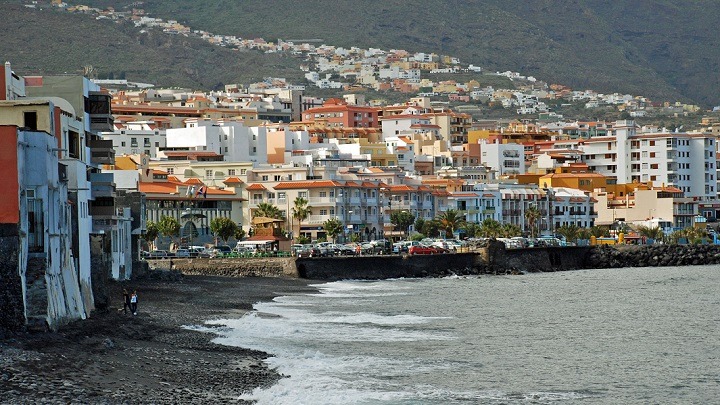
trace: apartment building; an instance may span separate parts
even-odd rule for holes
[[[101,132],[100,135],[103,140],[111,141],[114,149],[117,155],[132,155],[143,154],[153,158],[158,157],[158,151],[166,148],[166,130],[160,125],[153,120],[145,121],[123,121],[115,120],[114,131],[109,131]]]
[[[688,197],[695,197],[705,200],[714,200],[718,193],[717,188],[716,167],[717,163],[716,150],[717,146],[715,137],[709,134],[657,132],[652,131],[640,132],[633,121],[617,121],[614,126],[614,136],[597,137],[581,142],[582,159],[592,171],[608,176],[609,183],[651,182],[676,187]]]
[[[378,111],[376,108],[360,106],[349,104],[343,100],[335,98],[330,98],[324,102],[322,107],[311,108],[303,112],[302,117],[304,122],[317,122],[329,127],[364,127],[375,128],[379,127],[378,120]]]

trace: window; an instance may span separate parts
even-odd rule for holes
[[[261,179],[263,180],[261,181],[267,181],[269,180],[269,176],[267,175],[262,175]]]
[[[319,197],[324,198],[328,197],[327,196],[327,192],[325,191],[320,191],[319,193]]]
[[[256,153],[256,147],[253,147],[252,150],[253,153]]]
[[[159,142],[155,142],[155,147],[158,148],[159,148]]]
[[[328,215],[328,210],[326,209],[321,209],[319,212],[320,215]]]
[[[24,112],[23,113],[24,123],[24,127],[25,127],[31,130],[37,130],[37,112],[35,111],[26,111]]]
[[[45,234],[44,230],[43,203],[42,199],[36,197],[35,190],[26,190],[27,211],[28,219],[28,246],[30,250],[36,252],[44,250],[44,238]]]
[[[174,168],[167,168],[167,173],[172,175],[173,173],[174,175]]]
[[[208,178],[212,178],[213,174],[211,169],[207,170],[205,170],[205,177]]]
[[[130,139],[131,145],[131,147],[136,147],[138,146],[137,139],[138,138],[133,137]]]
[[[655,142],[656,141],[652,140],[650,142],[649,140],[649,145],[651,146],[655,146]]]
[[[144,146],[146,147],[150,147],[151,145],[151,143],[150,138],[144,138]]]
[[[281,175],[274,175],[274,181],[278,182],[281,181]]]
[[[122,141],[124,142],[121,142],[121,146],[124,147],[126,146],[126,142]]]
[[[298,197],[304,198],[307,199],[308,197],[308,192],[306,191],[302,191],[298,192]]]
[[[234,169],[229,169],[228,171],[228,175],[231,176],[235,176],[236,172],[236,170]]]
[[[241,175],[246,175],[247,171],[247,169],[241,169]]]

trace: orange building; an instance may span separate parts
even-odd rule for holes
[[[302,118],[304,122],[314,122],[323,123],[327,126],[332,127],[366,127],[375,128],[379,127],[378,118],[378,108],[351,105],[341,99],[333,98],[326,100],[323,106],[309,109],[302,113]]]

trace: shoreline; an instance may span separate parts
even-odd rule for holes
[[[32,402],[47,403],[178,403],[219,402],[250,403],[237,399],[241,394],[259,387],[269,387],[283,377],[263,362],[272,354],[212,343],[213,335],[183,327],[203,324],[208,320],[241,316],[252,309],[253,304],[283,295],[317,291],[309,285],[317,281],[294,278],[238,278],[207,276],[185,276],[179,281],[143,280],[110,283],[107,288],[112,301],[108,310],[94,312],[91,318],[65,325],[57,332],[25,332],[0,334],[0,403]],[[122,312],[122,288],[138,289],[138,316]]]

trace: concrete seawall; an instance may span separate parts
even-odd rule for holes
[[[189,275],[211,275],[237,277],[296,277],[319,280],[407,278],[430,277],[441,277],[454,274],[461,275],[494,274],[519,274],[533,272],[545,272],[600,268],[611,268],[649,266],[672,266],[720,264],[720,246],[680,246],[674,245],[603,247],[556,247],[506,250],[502,244],[491,244],[490,246],[471,253],[414,256],[400,255],[321,258],[260,258],[180,259],[151,261],[150,268],[169,269],[171,265],[173,269]]]

